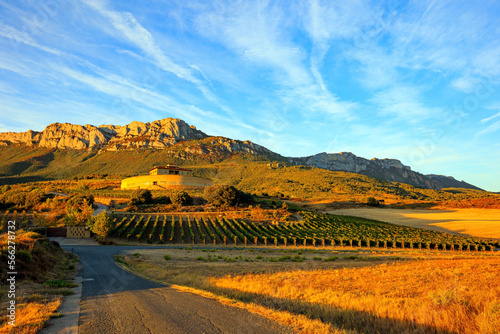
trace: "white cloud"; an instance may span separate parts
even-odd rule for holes
[[[480,82],[480,78],[473,77],[466,75],[452,81],[451,82],[451,86],[456,89],[465,93],[472,93],[477,86]]]
[[[14,42],[18,43],[22,43],[36,48],[43,51],[56,55],[61,55],[62,53],[58,50],[42,45],[38,43],[29,35],[10,26],[0,23],[0,37],[11,39],[13,42],[10,47],[15,48],[16,46]]]
[[[306,118],[311,114],[321,113],[325,115],[335,114],[339,116],[347,116],[354,103],[342,101],[326,88],[318,68],[319,58],[312,59],[305,48],[294,42],[291,38],[291,32],[301,28],[297,26],[299,20],[293,6],[286,11],[279,7],[266,1],[255,2],[250,3],[239,1],[216,6],[202,12],[196,19],[197,28],[199,33],[221,44],[239,56],[247,66],[256,66],[262,71],[271,70],[271,79],[276,86],[274,90],[281,101],[283,110],[300,110]],[[315,65],[310,67],[311,61],[316,61]]]
[[[218,104],[227,114],[233,114],[231,110],[223,105],[218,98],[207,86],[203,81],[196,77],[190,67],[180,65],[171,60],[164,52],[155,40],[151,33],[139,23],[135,17],[130,12],[117,12],[108,9],[106,3],[100,0],[84,0],[85,3],[110,21],[114,28],[120,32],[131,42],[137,47],[141,49],[146,55],[152,59],[156,66],[175,75],[180,78],[192,83],[202,92],[207,99]]]
[[[498,113],[487,118],[485,118],[480,121],[481,123],[485,123],[491,121],[491,120],[496,118],[499,117],[500,117],[500,112],[498,112]]]
[[[140,24],[131,13],[125,12],[117,12],[110,10],[108,10],[106,5],[103,1],[95,0],[85,0],[84,2],[100,14],[109,19],[113,26],[124,35],[127,39],[133,43],[149,56],[155,60],[158,66],[165,70],[174,74],[180,78],[193,82],[198,82],[198,80],[192,76],[191,72],[183,67],[176,64],[167,57],[156,43],[151,33]]]
[[[279,7],[270,5],[267,1],[260,1],[250,3],[240,1],[221,6],[216,6],[210,10],[202,13],[196,19],[197,28],[199,33],[220,42],[250,62],[278,70],[275,74],[281,77],[280,83],[294,85],[311,83],[310,74],[304,69],[302,62],[306,56],[304,50],[289,40],[289,35],[285,33],[290,27],[289,17],[285,17],[285,13]]]
[[[378,108],[380,114],[385,116],[390,115],[396,116],[401,119],[407,120],[411,123],[416,123],[427,119],[431,117],[436,117],[437,114],[441,114],[441,110],[437,108],[428,107],[420,101],[422,101],[420,90],[414,87],[402,86],[398,87],[392,87],[374,94],[374,97],[369,100]]]

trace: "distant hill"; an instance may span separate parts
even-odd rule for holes
[[[425,175],[436,182],[444,188],[459,188],[470,189],[483,190],[480,188],[475,186],[464,181],[459,181],[454,178],[450,176],[431,174]]]
[[[109,125],[96,126],[55,123],[48,126],[41,132],[33,131],[0,133],[0,177],[22,176],[29,179],[43,178],[54,179],[88,174],[105,173],[128,175],[140,173],[149,170],[151,166],[174,162],[192,165],[217,163],[237,159],[241,161],[257,161],[278,162],[289,165],[301,165],[335,171],[357,173],[383,180],[404,183],[419,187],[438,190],[449,187],[458,187],[472,189],[480,189],[465,182],[460,182],[451,177],[436,175],[424,175],[415,171],[395,159],[366,159],[347,152],[333,154],[321,153],[308,157],[288,158],[250,141],[241,141],[218,136],[210,136],[181,120],[172,117],[147,123],[133,122],[125,126]]]

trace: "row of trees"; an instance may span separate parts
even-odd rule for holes
[[[203,196],[207,203],[219,207],[226,207],[235,206],[241,204],[251,204],[254,202],[253,197],[249,194],[241,191],[232,186],[220,185],[215,185],[205,188]],[[138,189],[133,192],[131,196],[131,201],[133,205],[148,204],[164,204],[185,205],[189,205],[193,203],[193,199],[186,191],[174,191],[168,196],[162,196],[155,198],[153,198],[151,191],[146,189]]]

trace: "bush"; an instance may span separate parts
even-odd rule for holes
[[[204,197],[210,204],[221,207],[222,206],[234,206],[240,203],[245,204],[250,204],[254,202],[253,197],[249,194],[242,192],[238,190],[233,186],[221,185],[213,185],[205,188],[204,193]]]
[[[236,205],[238,198],[238,193],[237,189],[232,186],[218,185],[214,185],[205,188],[204,192],[204,196],[207,201],[211,204],[217,206],[232,206]]]
[[[78,194],[71,197],[70,198],[67,203],[67,204],[75,206],[80,206],[84,205],[85,202],[90,204],[91,205],[94,201],[94,196],[89,194]]]
[[[379,206],[379,201],[377,200],[373,197],[369,197],[367,200],[367,205],[370,206],[374,206],[372,207]]]
[[[146,189],[138,189],[133,192],[131,196],[131,200],[133,205],[144,204],[148,204],[152,202],[152,195],[150,190]]]
[[[21,261],[25,263],[30,263],[32,260],[32,254],[27,250],[22,249],[18,249],[16,253],[16,258]]]
[[[25,199],[25,206],[28,207],[32,207],[46,201],[47,197],[48,196],[40,191],[31,191],[33,192],[27,193]]]
[[[91,226],[93,222],[93,212],[94,212],[90,203],[89,204],[85,198],[81,205],[73,204],[75,205],[68,205],[70,202],[67,203],[66,208],[65,223],[69,226]]]
[[[192,203],[192,199],[190,195],[187,192],[183,191],[179,191],[171,194],[170,199],[172,203],[172,204],[179,205],[189,205]]]
[[[170,204],[172,203],[170,198],[167,196],[161,196],[154,199],[154,203],[159,204]]]
[[[90,230],[101,237],[106,238],[109,234],[113,227],[113,223],[109,216],[108,216],[106,212],[102,212],[95,217],[94,218],[92,224],[91,222]]]

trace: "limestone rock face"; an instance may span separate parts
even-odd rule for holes
[[[411,170],[411,168],[402,164],[399,160],[393,159],[375,159],[369,160],[355,155],[349,152],[342,152],[340,153],[335,153],[331,154],[325,153],[320,153],[309,157],[294,159],[298,162],[306,165],[330,170],[352,172],[358,173],[370,169],[388,169],[392,167],[404,170]]]
[[[179,141],[190,139],[204,139],[207,135],[179,119],[167,118],[149,123],[133,122],[125,126],[103,125],[98,127],[91,125],[77,125],[66,123],[55,123],[48,126],[41,132],[30,131],[19,133],[9,132],[0,134],[0,145],[20,144],[52,148],[63,149],[94,150],[94,149],[114,151],[123,149],[152,148],[162,149]]]
[[[115,135],[109,140],[108,147],[103,149],[107,150],[132,149],[139,148],[150,148],[163,149],[179,141],[190,139],[202,139],[208,136],[201,131],[179,119],[168,118],[148,123],[136,122],[136,121],[124,126],[116,126],[108,125],[99,127]]]
[[[403,164],[399,160],[393,159],[380,159],[374,158],[370,160],[357,156],[349,152],[331,153],[320,153],[312,156],[301,158],[291,158],[289,162],[335,171],[342,171],[362,174],[384,180],[406,183],[430,189],[441,189],[442,185],[434,180],[420,173],[412,171],[410,167]]]
[[[10,132],[0,133],[0,146],[5,146],[11,144],[24,144],[28,146],[30,146],[34,145],[34,137],[36,136],[37,132],[30,130],[26,132],[17,133],[15,132]]]

